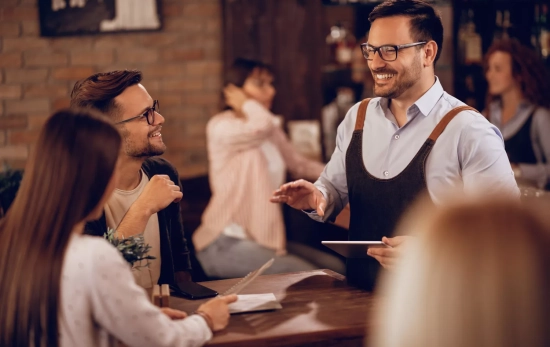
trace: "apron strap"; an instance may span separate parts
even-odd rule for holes
[[[357,110],[357,115],[355,127],[355,131],[363,129],[367,108],[371,98],[366,98],[360,103],[358,111]]]
[[[476,109],[469,106],[460,106],[453,109],[446,114],[437,125],[432,132],[429,137],[429,139],[435,142],[445,129],[446,127],[455,116],[459,113],[463,111],[470,110],[479,113]]]

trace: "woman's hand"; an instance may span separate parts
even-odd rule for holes
[[[248,98],[241,88],[239,88],[232,84],[228,84],[223,90],[224,95],[226,104],[232,108],[235,112],[241,112],[243,104],[247,101]]]
[[[211,322],[208,322],[213,332],[218,331],[223,329],[227,326],[230,316],[228,306],[231,303],[237,301],[237,295],[230,295],[226,296],[219,296],[201,305],[196,311],[206,315]]]

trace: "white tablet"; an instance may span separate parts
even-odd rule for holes
[[[382,248],[391,247],[380,241],[322,241],[322,244],[338,253],[347,258],[368,258],[367,251],[370,248]]]

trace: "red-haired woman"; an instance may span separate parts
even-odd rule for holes
[[[484,112],[490,121],[500,129],[503,135],[506,149],[516,177],[519,181],[542,188],[550,186],[550,135],[550,79],[547,69],[534,51],[515,40],[502,40],[494,43],[486,54],[485,71],[488,87],[487,108]]]

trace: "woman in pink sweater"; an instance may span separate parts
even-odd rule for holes
[[[285,182],[287,169],[294,177],[316,180],[325,166],[321,163],[309,160],[296,152],[281,127],[280,120],[269,111],[275,94],[272,70],[264,63],[238,58],[228,72],[224,92],[227,109],[213,117],[207,125],[207,144],[210,168],[209,175],[212,197],[202,217],[202,223],[192,236],[199,261],[208,276],[219,278],[241,277],[257,268],[272,257],[277,259],[267,273],[280,273],[328,267],[343,272],[344,264],[335,257],[303,245],[294,245],[286,242],[284,221],[280,205],[269,203],[272,192]]]

